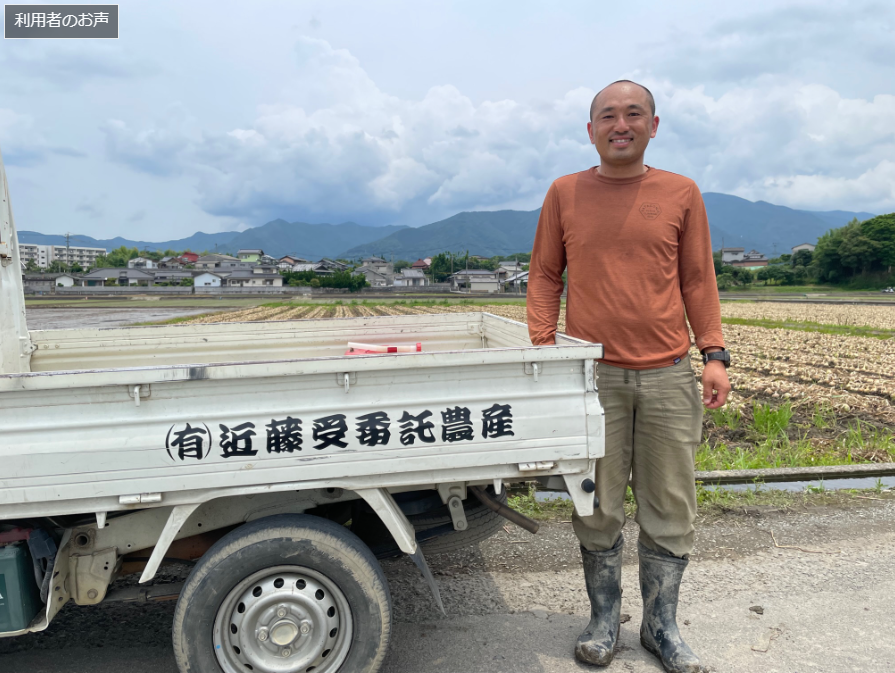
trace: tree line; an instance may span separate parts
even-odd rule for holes
[[[814,251],[801,250],[792,255],[786,254],[769,260],[769,265],[755,271],[745,268],[722,265],[720,251],[714,253],[715,269],[718,288],[724,290],[747,285],[757,281],[770,285],[798,285],[816,283],[847,286],[856,289],[875,289],[895,284],[895,212],[860,222],[856,218],[844,226],[830,231],[820,237]]]

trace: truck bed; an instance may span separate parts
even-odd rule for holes
[[[597,401],[593,362],[602,356],[602,346],[562,336],[558,346],[532,347],[524,324],[483,313],[451,314],[31,332],[30,372],[0,375],[0,519],[116,510],[201,502],[218,496],[310,488],[398,487],[467,479],[520,479],[528,473],[546,474],[583,473],[590,461],[603,455],[602,412]],[[344,356],[349,340],[394,345],[422,343],[423,352]]]

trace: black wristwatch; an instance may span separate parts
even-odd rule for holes
[[[730,353],[725,349],[709,353],[702,353],[703,365],[707,364],[711,360],[719,360],[724,364],[725,368],[729,368],[730,364]]]

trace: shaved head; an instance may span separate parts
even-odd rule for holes
[[[590,118],[592,121],[597,108],[597,104],[601,94],[614,85],[624,83],[631,84],[640,88],[645,92],[651,113],[652,116],[655,116],[656,108],[654,97],[648,88],[638,83],[628,80],[618,80],[605,87],[599,92],[595,96],[592,101],[590,108]]]

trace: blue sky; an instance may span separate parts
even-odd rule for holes
[[[256,226],[279,216],[291,221],[422,225],[467,209],[538,208],[552,179],[598,163],[585,131],[589,99],[605,84],[625,76],[652,87],[662,123],[647,152],[647,163],[693,177],[704,191],[718,191],[799,208],[895,212],[895,9],[891,3],[801,2],[641,2],[622,4],[579,2],[325,2],[180,3],[122,1],[119,41],[4,41],[0,49],[0,140],[19,229],[160,240]]]

